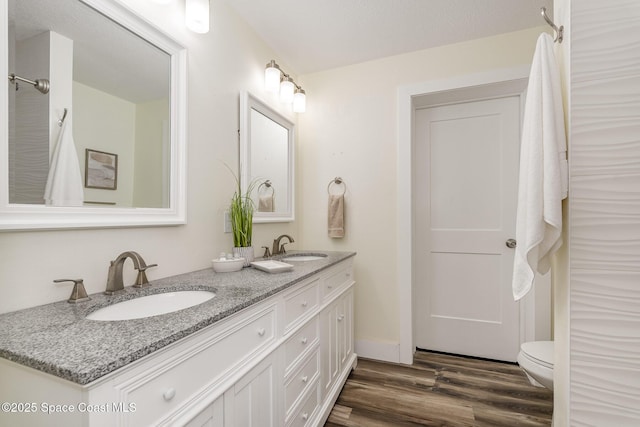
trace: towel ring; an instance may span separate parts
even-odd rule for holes
[[[263,186],[267,189],[271,189],[271,196],[274,196],[275,194],[275,190],[270,180],[266,180],[258,186],[258,192],[259,194]]]
[[[328,194],[331,194],[330,189],[333,184],[338,185],[343,185],[344,189],[341,195],[345,194],[347,190],[347,187],[346,182],[344,182],[342,178],[338,177],[335,177],[334,179],[330,181],[327,187],[327,190]]]

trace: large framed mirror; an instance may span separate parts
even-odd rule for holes
[[[186,49],[117,0],[7,0],[0,5],[0,72],[9,78],[0,88],[0,230],[149,226],[184,224],[186,216]]]
[[[240,155],[241,185],[246,189],[249,185],[253,185],[251,196],[254,202],[254,222],[288,222],[294,220],[294,154],[295,126],[293,122],[250,93],[242,92],[240,102]]]

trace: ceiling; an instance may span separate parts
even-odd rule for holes
[[[76,0],[8,0],[9,24],[18,43],[46,31],[53,31],[73,41],[73,79],[78,82],[129,101],[137,103],[166,98],[170,89],[170,58],[168,54],[114,22],[92,8]],[[49,77],[45,75],[22,76],[31,79]]]
[[[541,7],[546,7],[548,15],[552,18],[553,0],[277,0],[226,0],[254,29],[287,65],[300,74],[305,74],[413,51],[544,25],[540,12]]]

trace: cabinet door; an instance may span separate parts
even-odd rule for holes
[[[337,300],[323,310],[320,315],[321,349],[321,377],[322,399],[327,395],[334,381],[338,374],[338,324],[337,320],[338,314],[338,304],[339,300]]]
[[[320,315],[321,329],[321,366],[322,398],[326,397],[335,382],[344,369],[346,364],[353,353],[353,289],[349,289],[322,311]]]
[[[341,373],[353,351],[353,290],[351,289],[341,296],[337,304],[337,311],[336,315],[337,325],[337,339],[338,365],[337,369],[338,373]]]
[[[279,389],[276,382],[276,357],[272,354],[250,371],[229,390],[224,395],[225,404],[224,425],[238,427],[277,427],[282,424],[277,422],[278,413],[276,409]]]
[[[193,419],[186,424],[185,427],[224,427],[224,397],[221,396]]]

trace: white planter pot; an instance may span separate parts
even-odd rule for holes
[[[248,246],[250,247],[233,247],[233,255],[237,257],[241,257],[245,259],[244,267],[249,267],[250,263],[254,261],[254,250],[253,246]]]

